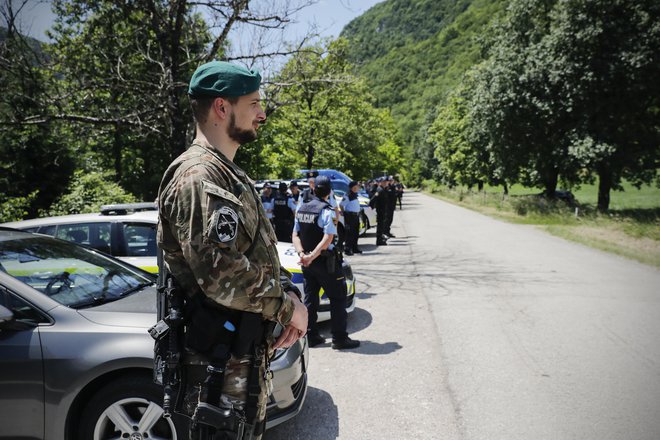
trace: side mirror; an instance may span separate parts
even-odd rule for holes
[[[14,315],[12,311],[1,305],[0,306],[0,329],[6,328],[11,325],[14,321]]]

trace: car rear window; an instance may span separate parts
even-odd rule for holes
[[[126,242],[126,255],[121,256],[140,257],[155,257],[157,253],[156,236],[156,224],[129,223],[124,223],[124,235]]]
[[[111,223],[98,223],[81,223],[75,224],[59,225],[54,237],[76,243],[90,246],[103,252],[110,253],[111,227]]]

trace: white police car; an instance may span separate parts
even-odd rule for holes
[[[26,231],[40,233],[91,247],[114,256],[119,259],[152,273],[158,273],[156,258],[157,249],[156,232],[158,219],[156,203],[145,203],[104,205],[99,213],[81,214],[41,218],[7,223],[0,225]],[[292,243],[282,243],[277,244],[278,253],[282,266],[292,273],[294,282],[304,293],[302,272]],[[345,260],[344,268],[348,293],[347,302],[347,312],[353,311],[355,304],[355,280],[350,264]],[[318,321],[330,319],[329,300],[322,289]]]

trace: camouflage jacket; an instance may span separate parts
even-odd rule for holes
[[[190,294],[200,291],[221,305],[232,309],[260,313],[267,319],[286,325],[290,322],[294,308],[292,300],[284,291],[284,286],[291,281],[282,274],[288,274],[280,265],[276,247],[277,239],[256,193],[252,180],[236,165],[205,141],[195,140],[190,148],[175,160],[167,169],[160,186],[158,200],[159,211],[158,244],[162,249],[166,264],[183,289]]]

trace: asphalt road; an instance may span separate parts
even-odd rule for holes
[[[366,254],[349,257],[359,281],[357,309],[349,317],[349,332],[363,343],[359,349],[343,352],[333,351],[328,344],[311,349],[308,396],[300,416],[269,431],[264,440],[328,439],[559,440],[660,440],[660,270],[556,238],[529,226],[507,224],[418,193],[405,193],[403,210],[396,210],[393,231],[397,236],[385,247],[376,247],[373,229],[360,243]],[[329,326],[321,327],[329,337]]]

